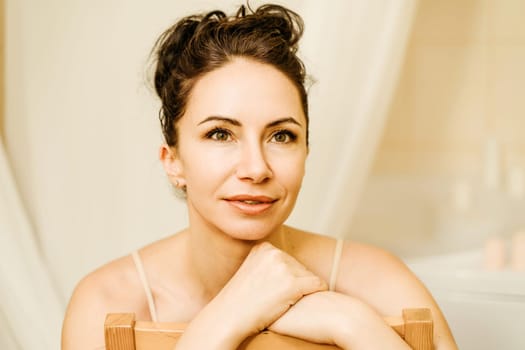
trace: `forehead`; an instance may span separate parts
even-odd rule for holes
[[[299,93],[296,87],[286,75],[271,65],[257,62],[249,59],[237,58],[231,62],[202,76],[195,84],[189,96],[185,114],[187,118],[195,121],[213,115],[229,116],[242,119],[265,120],[278,117],[294,117],[305,123],[305,119]]]

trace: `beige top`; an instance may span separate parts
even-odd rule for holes
[[[158,322],[157,314],[155,305],[151,289],[147,279],[143,265],[138,251],[133,251],[132,256],[134,262],[140,279],[144,289],[147,300],[151,318],[153,322]],[[329,282],[329,290],[334,292],[338,274],[339,266],[340,261],[344,243],[344,239],[338,239],[335,247],[332,265]]]

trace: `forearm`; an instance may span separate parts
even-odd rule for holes
[[[334,344],[344,349],[411,349],[381,316],[365,303],[355,298],[335,292],[320,292],[306,296],[297,303],[269,328],[276,332],[317,343]]]
[[[177,350],[209,349],[210,350],[235,350],[243,340],[250,335],[249,331],[243,328],[236,318],[231,316],[232,312],[226,312],[220,309],[218,305],[211,303],[204,308],[192,321],[185,330],[184,334],[179,339],[175,348]]]
[[[346,296],[342,295],[340,305],[342,312],[338,314],[338,322],[334,327],[332,336],[335,344],[343,349],[375,349],[410,350],[411,348],[381,316],[364,303],[354,299],[350,299]]]

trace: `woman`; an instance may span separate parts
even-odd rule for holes
[[[398,259],[380,249],[358,243],[337,241],[328,237],[306,232],[283,225],[293,208],[301,186],[308,149],[308,114],[304,66],[295,53],[303,30],[301,18],[293,12],[277,5],[265,5],[252,12],[242,6],[234,16],[228,17],[220,11],[184,18],[164,33],[156,44],[155,88],[162,102],[160,117],[166,143],[160,149],[160,158],[170,182],[186,197],[190,227],[175,235],[147,246],[132,254],[107,264],[83,279],[76,288],[68,307],[63,330],[63,349],[95,349],[104,347],[103,326],[105,314],[112,312],[135,312],[138,319],[190,323],[176,349],[235,349],[245,338],[266,328],[311,341],[338,345],[344,349],[409,349],[408,345],[383,321],[382,315],[397,315],[406,307],[430,307],[434,318],[436,349],[456,349],[455,344],[443,315],[427,290]]]

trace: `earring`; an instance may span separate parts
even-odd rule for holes
[[[175,187],[178,188],[179,188],[179,181],[177,180],[175,180]]]

